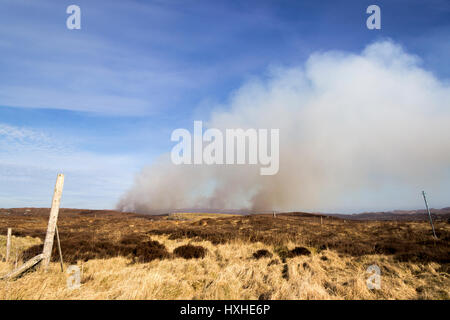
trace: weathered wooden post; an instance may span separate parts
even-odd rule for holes
[[[7,264],[9,261],[10,254],[11,250],[11,244],[12,230],[13,229],[9,228],[7,230],[7,235],[6,252],[6,258],[5,260]]]
[[[54,238],[58,216],[60,204],[61,197],[64,183],[64,174],[58,174],[55,186],[54,194],[53,196],[48,225],[47,232],[44,243],[43,254],[43,265],[44,270],[48,270],[48,268],[50,261],[53,246]]]

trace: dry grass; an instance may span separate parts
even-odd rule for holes
[[[60,272],[58,264],[53,262],[49,273],[44,273],[40,270],[30,273],[15,281],[0,281],[0,299],[258,299],[262,298],[269,299],[449,299],[450,282],[448,273],[442,271],[442,266],[437,263],[422,264],[399,262],[388,256],[380,255],[371,255],[356,257],[342,256],[331,250],[315,251],[311,248],[312,254],[287,258],[284,265],[276,254],[272,257],[254,259],[252,254],[263,249],[273,252],[277,249],[260,243],[246,243],[239,241],[224,244],[214,245],[208,241],[193,241],[186,239],[169,240],[167,236],[157,236],[152,239],[164,245],[170,253],[182,245],[193,244],[208,249],[203,259],[186,259],[174,257],[137,264],[124,257],[105,259],[96,259],[78,263],[83,270],[81,289],[69,290],[66,286],[67,275]],[[369,290],[366,285],[367,274],[365,269],[372,264],[376,264],[381,268],[382,281],[380,290]],[[288,280],[281,276],[286,265],[289,275]],[[5,263],[0,263],[0,273],[8,269]],[[291,250],[298,244],[291,243],[286,246]]]
[[[13,262],[21,260],[22,256],[22,252],[31,247],[42,244],[40,238],[24,237],[18,237],[13,235],[11,239],[11,243],[10,260]],[[5,260],[6,256],[6,243],[7,237],[0,234],[0,261]]]
[[[58,256],[54,250],[51,272],[44,273],[40,270],[27,274],[18,280],[0,281],[0,300],[5,299],[450,299],[449,262],[449,221],[438,221],[436,226],[440,239],[435,242],[430,236],[428,222],[376,222],[348,222],[328,217],[322,226],[315,217],[301,215],[278,215],[277,219],[269,216],[204,218],[192,221],[180,221],[162,220],[157,217],[119,216],[112,213],[104,216],[97,212],[77,215],[75,211],[66,215],[63,210],[59,226],[66,265],[77,264],[83,269],[81,289],[71,290],[66,287],[67,275],[59,271]],[[48,215],[12,215],[0,220],[0,232],[6,231],[7,226],[13,227],[13,246],[27,255],[40,250]],[[381,269],[381,290],[369,290],[365,282],[369,276],[365,269],[374,263]],[[0,275],[9,271],[13,266],[0,261]],[[4,249],[4,235],[0,240],[0,255]],[[27,237],[36,235],[41,239]]]

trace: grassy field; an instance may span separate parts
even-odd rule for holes
[[[16,280],[0,281],[0,299],[450,299],[449,261],[449,239],[450,229],[448,221],[438,221],[435,226],[440,240],[432,239],[427,221],[402,222],[390,221],[348,221],[330,217],[319,217],[306,214],[279,214],[276,219],[269,215],[237,216],[192,217],[188,220],[171,220],[166,217],[152,217],[129,214],[123,215],[112,212],[63,210],[59,222],[65,268],[70,264],[77,264],[82,271],[80,289],[71,290],[66,286],[67,274],[60,272],[57,251],[53,252],[53,262],[48,273],[39,270],[31,272]],[[22,214],[18,211],[0,218],[0,234],[6,234],[6,227],[11,226],[16,236],[13,241],[20,250],[19,260],[25,260],[42,250],[42,241],[48,217],[44,211]],[[365,282],[371,274],[366,272],[367,267],[375,264],[381,269],[381,289],[369,290]],[[0,275],[14,268],[13,264],[0,262]],[[0,256],[4,251],[4,236],[1,240]]]

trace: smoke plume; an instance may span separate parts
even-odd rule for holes
[[[332,211],[342,193],[358,195],[364,192],[373,192],[391,186],[418,186],[425,182],[432,185],[441,183],[450,167],[450,86],[422,68],[417,57],[407,53],[398,45],[389,40],[370,44],[359,54],[336,52],[324,52],[311,55],[303,66],[292,68],[271,68],[267,78],[251,80],[230,96],[229,103],[209,116],[208,127],[221,129],[232,128],[280,128],[280,165],[278,175],[260,176],[258,165],[172,165],[169,153],[163,155],[153,164],[143,169],[136,179],[133,187],[123,196],[118,205],[118,209],[149,213],[166,211],[183,208],[273,210],[316,210],[324,207]]]

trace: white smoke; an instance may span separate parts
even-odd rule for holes
[[[318,208],[332,208],[342,193],[373,191],[392,183],[408,186],[425,181],[438,184],[450,167],[450,87],[422,68],[418,58],[405,52],[400,46],[390,41],[369,44],[360,54],[329,52],[313,54],[304,65],[296,68],[272,68],[268,79],[250,81],[233,94],[223,111],[213,112],[207,126],[221,129],[232,128],[280,128],[280,170],[275,176],[259,176],[259,167],[246,165],[218,166],[173,165],[168,154],[163,155],[156,163],[144,169],[137,177],[134,185],[118,204],[119,209],[150,213],[182,208],[202,208],[270,210],[314,210]]]

